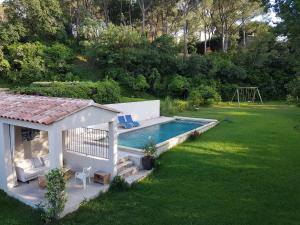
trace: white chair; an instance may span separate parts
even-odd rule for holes
[[[86,167],[85,169],[84,167],[82,172],[76,172],[75,175],[75,180],[78,179],[80,179],[83,183],[83,188],[86,189],[86,181],[88,177],[89,184],[91,182],[90,177],[91,167]]]

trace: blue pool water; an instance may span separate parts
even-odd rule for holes
[[[150,142],[157,144],[184,133],[195,129],[209,123],[205,121],[187,120],[174,120],[169,122],[155,125],[124,133],[120,134],[118,140],[118,144],[124,146],[134,148],[142,149]]]

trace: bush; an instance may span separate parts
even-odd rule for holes
[[[7,47],[8,55],[9,55],[8,60],[10,65],[10,69],[7,74],[7,78],[11,81],[17,83],[27,84],[35,81],[39,81],[45,79],[46,69],[44,59],[44,52],[45,46],[38,42],[33,43],[19,44],[13,44]]]
[[[188,99],[191,106],[207,105],[211,105],[215,103],[219,103],[221,101],[221,97],[213,87],[201,85],[191,91]]]
[[[174,105],[176,109],[177,112],[182,112],[186,110],[187,110],[188,106],[189,105],[187,101],[181,100],[174,100]]]
[[[230,101],[232,98],[238,86],[239,85],[233,84],[222,84],[220,88],[220,93],[222,97],[222,99],[226,101]]]
[[[60,214],[63,212],[67,198],[65,190],[65,186],[66,186],[63,173],[61,170],[57,169],[52,169],[54,170],[50,170],[46,176],[47,182],[47,190],[45,194],[46,203],[45,201],[42,207],[44,211],[43,218],[47,223],[59,219]]]
[[[57,43],[55,43],[45,49],[45,64],[47,71],[47,78],[52,80],[65,81],[69,75],[70,71],[70,66],[71,62],[74,58],[74,54],[72,50],[63,44]]]
[[[189,82],[187,78],[179,75],[176,75],[170,82],[168,86],[168,88],[169,94],[175,97],[177,97],[184,98],[186,94],[187,93],[190,86]]]
[[[160,110],[162,115],[165,116],[170,116],[175,114],[176,110],[175,106],[174,105],[173,101],[170,97],[166,97],[164,101],[161,101]]]
[[[287,99],[288,103],[298,104],[296,105],[300,106],[300,76],[299,76],[293,80],[286,85],[286,87],[288,91],[289,95],[287,95]]]
[[[189,93],[188,102],[191,107],[198,107],[202,105],[204,105],[204,100],[202,94],[196,89],[194,89]]]
[[[157,148],[155,143],[151,141],[145,145],[144,150],[144,156],[153,157],[153,159],[156,155],[158,149]]]
[[[120,176],[115,176],[112,181],[110,186],[109,191],[125,191],[129,189],[130,187],[130,185],[126,182],[124,178]]]
[[[78,98],[87,99],[93,99],[95,102],[103,104],[111,103],[120,102],[121,96],[121,92],[118,83],[112,80],[106,80],[101,82],[56,82],[38,83],[34,83],[27,87],[23,87],[14,89],[14,91],[23,94],[28,94],[49,96],[60,97]]]

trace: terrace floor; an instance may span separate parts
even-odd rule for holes
[[[63,215],[67,214],[79,208],[81,202],[94,198],[100,194],[100,192],[107,192],[109,185],[102,185],[98,183],[94,183],[91,179],[91,183],[87,183],[86,189],[83,189],[82,183],[78,179],[76,182],[74,177],[67,181],[66,187],[68,198]],[[23,183],[19,182],[19,186],[10,189],[10,195],[11,195],[25,203],[30,206],[35,207],[44,200],[44,196],[46,189],[41,189],[38,185],[37,179],[33,180],[28,183]]]

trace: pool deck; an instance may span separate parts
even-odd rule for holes
[[[139,129],[154,125],[171,121],[177,119],[174,117],[166,117],[162,116],[160,117],[151,119],[140,121],[139,120],[140,125],[139,127],[135,127],[130,129],[126,129],[119,127],[118,129],[118,133],[120,134],[133,131]]]

